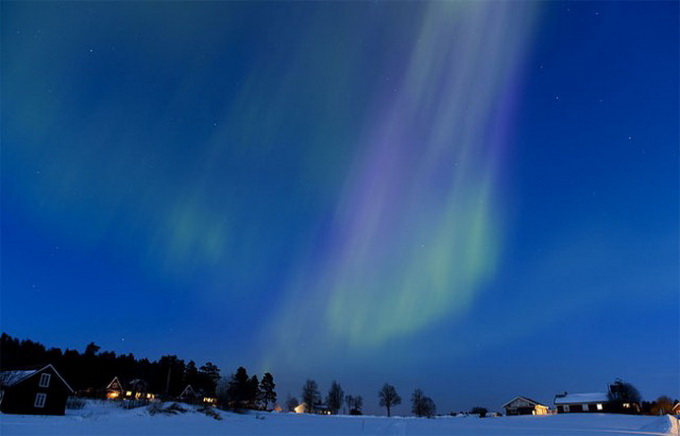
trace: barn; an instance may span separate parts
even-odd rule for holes
[[[548,412],[548,406],[542,404],[529,398],[521,396],[518,396],[501,406],[505,409],[507,416],[520,415],[546,415]]]
[[[51,364],[39,369],[29,369],[5,371],[0,372],[0,412],[11,414],[64,415],[68,396],[73,394],[73,390]]]

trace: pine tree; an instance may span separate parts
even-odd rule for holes
[[[236,409],[240,409],[245,407],[248,399],[248,388],[249,380],[246,369],[243,367],[239,367],[236,372],[237,373],[232,374],[227,390],[228,403],[229,407]]]
[[[326,398],[326,403],[328,407],[332,414],[337,414],[342,405],[344,393],[340,385],[337,381],[333,381],[330,389]]]
[[[261,400],[262,400],[265,410],[270,402],[273,406],[276,402],[277,398],[276,392],[274,390],[276,385],[275,385],[273,377],[271,373],[267,372],[264,375],[260,383]]]
[[[201,380],[203,380],[204,385],[203,387],[208,395],[213,396],[215,395],[217,384],[220,378],[220,370],[217,366],[210,362],[207,362],[206,364],[200,367],[198,374]]]
[[[247,404],[248,408],[255,409],[259,409],[260,393],[259,385],[260,385],[257,375],[253,375],[248,382],[247,397]]]

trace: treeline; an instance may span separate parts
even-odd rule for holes
[[[20,340],[3,333],[0,337],[0,370],[38,366],[52,364],[74,389],[86,395],[98,396],[103,395],[106,385],[116,376],[124,383],[136,379],[141,379],[148,383],[149,392],[171,397],[178,396],[187,385],[191,384],[194,389],[214,397],[220,376],[220,369],[210,361],[199,367],[192,360],[187,363],[175,355],[164,355],[157,361],[150,361],[146,358],[136,359],[133,354],[117,354],[111,351],[103,351],[94,343],[90,343],[82,353],[77,350],[53,348],[48,349],[42,344],[29,340]]]

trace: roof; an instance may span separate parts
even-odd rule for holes
[[[517,396],[511,400],[501,406],[501,407],[505,408],[505,407],[513,402],[518,399],[520,399],[535,405],[543,406],[544,407],[548,407],[548,406],[524,396]]]
[[[596,403],[600,403],[609,402],[608,394],[604,393],[578,393],[576,394],[570,394],[560,395],[556,396],[554,402],[556,405],[561,404],[573,404]]]
[[[185,388],[179,396],[179,397],[190,396],[188,395],[193,395],[195,396],[196,394],[192,386],[190,384],[185,387]]]
[[[54,373],[64,384],[71,392],[75,392],[51,364],[49,364],[39,369],[23,370],[18,370],[4,371],[0,372],[0,386],[11,387],[16,385],[31,377],[36,374],[41,373],[45,370],[51,368]]]
[[[119,380],[117,376],[115,376],[112,380],[106,387],[105,389],[115,389],[111,387],[117,380],[119,388],[122,389],[123,389],[123,385],[121,381]]]
[[[29,377],[37,372],[39,370],[14,370],[10,371],[4,371],[0,372],[0,386],[10,387],[15,385],[21,381]]]

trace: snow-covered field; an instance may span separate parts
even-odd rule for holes
[[[677,419],[668,416],[658,417],[594,414],[585,414],[489,418],[481,419],[474,417],[442,417],[434,419],[340,416],[322,416],[264,413],[241,415],[219,411],[222,420],[215,420],[186,405],[188,412],[175,415],[156,414],[151,416],[145,408],[126,410],[108,405],[90,403],[83,410],[67,411],[67,416],[59,417],[16,415],[0,415],[0,432],[1,436],[22,435],[454,435],[477,436],[559,435],[572,436],[595,435],[680,435]]]

